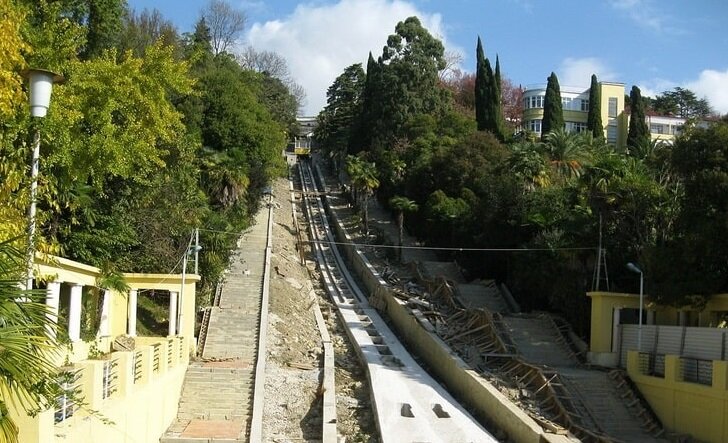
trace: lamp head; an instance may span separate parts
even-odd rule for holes
[[[36,117],[45,117],[49,106],[53,83],[62,83],[65,79],[61,76],[50,71],[39,69],[30,69],[22,72],[22,75],[29,80],[29,96],[31,116]]]
[[[642,274],[643,272],[638,266],[631,262],[630,262],[625,266],[631,271],[637,273]]]

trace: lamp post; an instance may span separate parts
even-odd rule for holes
[[[641,345],[642,340],[642,327],[643,305],[644,274],[643,271],[639,267],[630,261],[626,266],[631,271],[640,274],[640,283],[639,306],[639,312],[638,335],[638,350],[640,353],[642,349]]]
[[[60,83],[64,80],[63,77],[50,71],[37,69],[32,69],[23,72],[23,74],[29,81],[29,97],[31,116],[35,118],[42,118],[46,116],[50,101],[53,83]],[[33,151],[31,167],[31,186],[30,205],[28,211],[29,226],[28,229],[28,249],[26,290],[32,290],[33,280],[34,240],[36,225],[36,210],[37,180],[39,169],[40,135],[40,130],[36,124],[33,145]]]

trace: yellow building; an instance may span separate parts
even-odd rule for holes
[[[19,440],[24,443],[85,442],[157,442],[175,418],[182,386],[190,355],[194,348],[195,283],[199,281],[198,275],[125,274],[124,279],[131,289],[126,293],[100,288],[98,284],[102,276],[100,269],[62,258],[37,256],[35,263],[36,287],[47,290],[46,303],[60,327],[52,333],[62,334],[67,345],[61,347],[56,357],[60,382],[68,394],[56,399],[56,409],[43,411],[32,417],[10,405],[11,415],[19,426]],[[167,336],[137,337],[137,301],[141,292],[151,290],[162,292],[169,301],[168,332]],[[88,324],[81,324],[87,309],[98,310],[98,323],[93,325],[90,338]],[[116,339],[123,336],[122,340],[115,346]],[[73,398],[82,398],[83,405],[78,402]]]
[[[667,430],[679,434],[688,434],[697,440],[716,443],[728,441],[728,330],[724,327],[728,312],[728,294],[714,295],[703,305],[678,308],[658,305],[645,298],[643,309],[643,325],[639,324],[639,296],[635,294],[592,292],[587,294],[591,300],[591,334],[589,360],[592,364],[624,368]]]
[[[601,101],[600,108],[605,140],[609,143],[619,147],[624,147],[626,143],[630,116],[625,113],[625,91],[623,83],[605,82],[599,83]],[[587,130],[587,119],[590,106],[589,100],[590,88],[564,86],[560,88],[565,125],[565,129],[570,132],[579,132]],[[524,91],[522,128],[539,136],[541,135],[541,126],[546,89],[546,85],[530,86]],[[685,119],[673,117],[647,116],[647,121],[651,134],[652,140],[662,140],[668,142],[672,142],[682,129]]]

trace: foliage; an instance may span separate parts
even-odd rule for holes
[[[22,88],[22,79],[18,72],[24,67],[25,61],[22,54],[30,48],[21,36],[21,27],[25,14],[24,10],[19,7],[14,0],[0,0],[0,10],[4,11],[0,18],[0,53],[0,119],[5,120],[15,112],[20,103],[24,102],[25,98]]]
[[[365,232],[369,232],[368,225],[368,199],[379,186],[380,182],[377,176],[375,164],[367,161],[361,157],[351,156],[347,156],[346,171],[350,177],[353,185],[356,191],[356,198],[359,202],[362,208]]]
[[[397,216],[399,237],[398,246],[400,247],[398,253],[400,261],[402,260],[402,250],[404,234],[404,216],[406,212],[415,212],[420,208],[414,201],[402,196],[394,196],[389,201],[389,206],[397,212]]]
[[[672,115],[687,118],[704,118],[709,116],[714,113],[706,98],[698,99],[696,94],[691,90],[679,87],[675,87],[673,91],[665,91],[653,99],[651,105],[653,111],[662,115]]]
[[[591,78],[591,82],[589,98],[589,108],[587,120],[587,128],[592,134],[595,139],[600,139],[604,138],[604,129],[601,117],[601,94],[599,84],[596,76],[594,73]]]
[[[58,345],[50,332],[56,325],[48,316],[47,308],[43,302],[43,294],[39,291],[27,291],[19,289],[22,285],[25,270],[23,254],[11,246],[11,242],[3,240],[0,244],[0,327],[0,388],[4,393],[13,392],[12,398],[4,395],[0,402],[0,439],[7,442],[18,442],[17,426],[9,416],[7,407],[11,403],[30,413],[54,406],[55,399],[60,387],[54,382],[57,370],[53,362]]]
[[[542,124],[542,139],[545,139],[549,132],[556,129],[563,129],[565,124],[563,114],[559,83],[556,74],[552,72],[548,79],[544,102],[544,112]]]
[[[630,105],[631,113],[627,141],[627,147],[638,147],[650,143],[650,135],[649,128],[646,121],[644,103],[641,96],[641,91],[637,86],[633,86],[630,93]]]
[[[497,57],[496,64],[495,74],[492,68],[489,59],[484,56],[483,47],[479,37],[476,52],[476,71],[475,98],[476,119],[478,126],[478,130],[488,130],[501,140],[505,138],[503,113],[501,103],[502,98],[501,89],[500,63]]]
[[[88,59],[100,56],[106,50],[117,48],[119,43],[122,29],[122,19],[125,8],[125,0],[88,0],[87,35],[86,45],[84,49],[84,57]]]
[[[315,136],[324,153],[341,160],[347,153],[355,151],[354,147],[349,145],[354,142],[352,138],[352,131],[355,120],[360,111],[361,101],[366,75],[363,70],[361,64],[355,64],[346,68],[343,73],[336,78],[334,82],[327,90],[327,104],[318,116],[318,124]]]

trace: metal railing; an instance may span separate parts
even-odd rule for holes
[[[701,384],[703,385],[712,386],[713,360],[708,360],[693,358],[686,358],[684,357],[680,359],[682,376],[683,381]]]
[[[54,414],[54,422],[59,423],[73,416],[79,406],[77,403],[77,398],[81,391],[80,380],[82,372],[78,369],[73,370],[67,370],[60,373],[56,379],[61,389],[61,394],[56,398]]]
[[[161,354],[161,345],[158,343],[156,343],[152,345],[153,355],[152,364],[152,368],[153,372],[158,373],[160,372]]]
[[[143,374],[142,375],[143,365],[143,355],[142,351],[135,351],[133,354],[133,363],[132,367],[133,375],[133,382],[134,384],[138,383],[141,379]]]
[[[112,360],[104,361],[103,365],[102,386],[102,398],[105,399],[111,396],[118,388],[118,363],[116,359]]]

